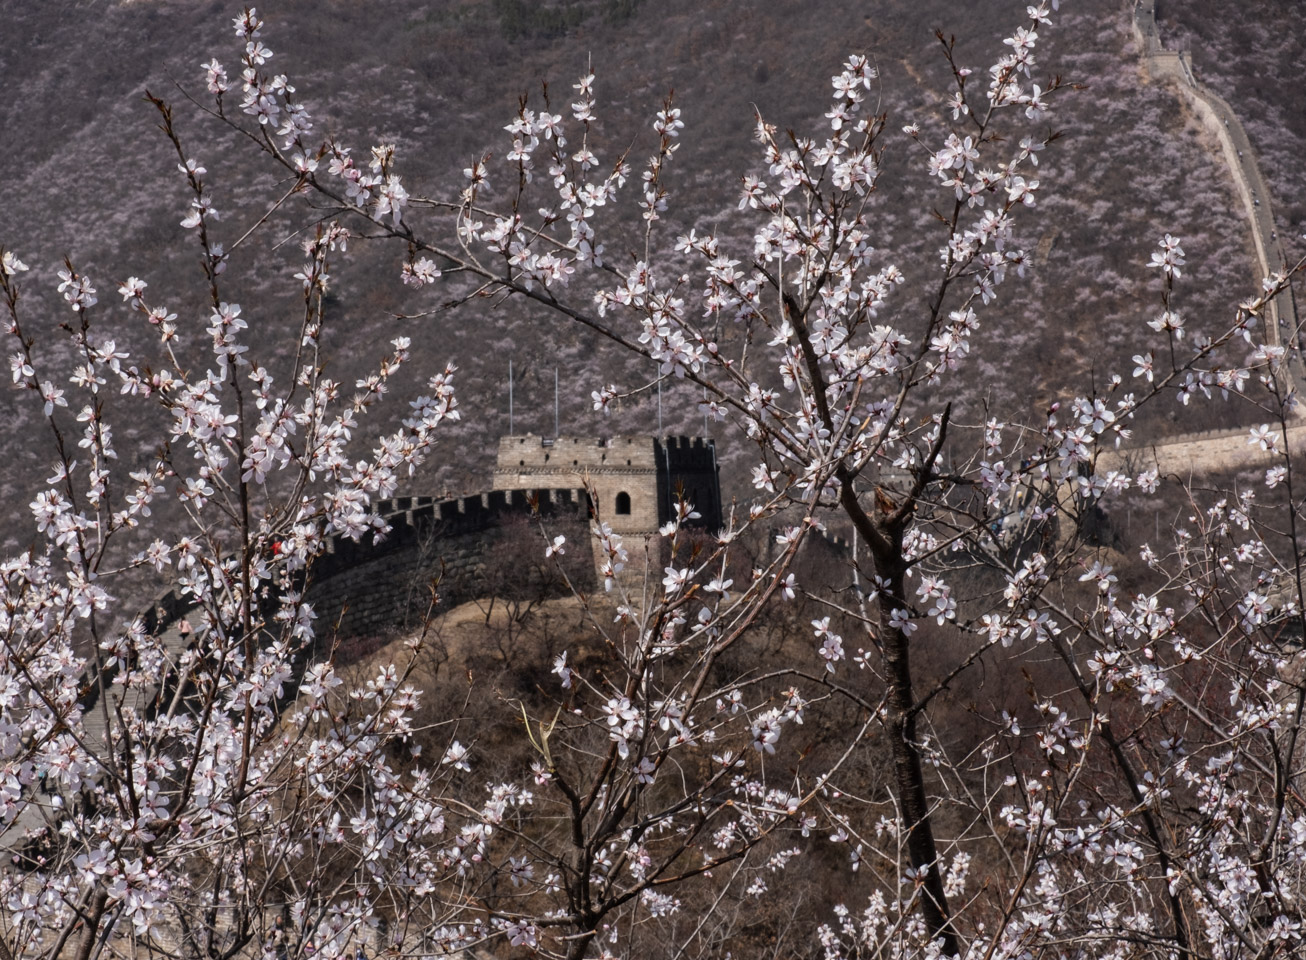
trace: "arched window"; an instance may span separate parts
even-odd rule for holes
[[[615,504],[615,513],[619,515],[629,515],[631,512],[631,500],[630,495],[626,492],[622,491],[617,494]]]

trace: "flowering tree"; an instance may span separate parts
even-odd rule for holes
[[[1285,348],[1254,344],[1259,318],[1289,278],[1275,275],[1218,330],[1186,331],[1174,301],[1185,253],[1168,234],[1156,254],[1162,313],[1140,332],[1136,368],[1029,421],[954,409],[948,398],[1002,285],[1026,271],[1020,225],[1038,212],[1040,160],[1054,137],[1040,127],[1062,84],[1035,80],[1035,47],[1053,11],[1036,4],[987,71],[973,71],[943,42],[955,85],[941,138],[912,123],[901,130],[941,189],[938,263],[897,264],[874,244],[882,154],[891,126],[867,109],[877,72],[861,55],[844,62],[820,138],[786,137],[758,117],[762,168],[741,180],[752,241],[661,234],[683,119],[669,97],[655,114],[656,151],[643,165],[595,154],[596,78],[583,76],[566,108],[522,100],[502,149],[472,160],[456,195],[419,196],[384,143],[359,162],[344,142],[320,138],[292,83],[273,70],[255,9],[236,17],[240,79],[206,63],[207,112],[251,140],[288,181],[274,207],[308,201],[293,359],[284,369],[248,349],[249,314],[226,298],[225,270],[254,231],[222,237],[204,166],[189,156],[168,104],[152,97],[191,198],[182,225],[197,239],[208,306],[204,337],[133,277],[119,284],[123,312],[156,330],[158,356],[147,363],[117,347],[92,280],[67,263],[60,282],[75,359],[70,379],[47,370],[24,324],[18,255],[2,251],[14,381],[42,404],[56,458],[54,475],[31,505],[41,540],[4,566],[0,836],[14,856],[2,874],[7,957],[151,950],[176,956],[345,955],[374,940],[404,956],[517,947],[549,956],[724,955],[775,902],[767,889],[783,871],[864,877],[866,904],[811,906],[825,922],[786,947],[840,956],[1047,956],[1268,957],[1295,949],[1306,816],[1296,777],[1302,685],[1292,667],[1303,607]],[[581,598],[592,633],[555,660],[549,688],[505,704],[523,751],[489,784],[456,710],[427,726],[415,677],[426,634],[361,680],[348,680],[303,593],[328,536],[384,537],[385,521],[372,507],[422,466],[443,424],[458,417],[450,365],[367,456],[348,444],[409,358],[403,336],[348,398],[319,357],[331,265],[358,236],[395,242],[398,278],[417,289],[442,284],[455,304],[490,295],[521,298],[573,322],[704,391],[703,412],[755,444],[754,502],[736,506],[714,538],[693,535],[689,501],[648,545],[627,543],[595,512],[592,545],[604,595]],[[1267,411],[1251,442],[1273,457],[1264,507],[1250,488],[1191,497],[1189,521],[1125,571],[1081,549],[1080,521],[1121,494],[1164,495],[1163,478],[1122,456],[1132,414],[1146,403],[1244,395]],[[116,607],[111,584],[147,567],[176,577],[196,632],[179,643],[173,624]],[[110,431],[118,407],[163,410],[168,435],[152,465],[123,475]],[[803,545],[830,525],[856,532],[843,590],[803,578]],[[990,671],[1009,676],[1025,658],[1024,691],[961,718],[955,692]],[[769,624],[792,623],[803,602],[803,639],[788,634],[762,663],[745,653]],[[594,384],[597,410],[654,384]],[[540,523],[544,558],[582,549]],[[185,534],[150,528],[152,510],[185,516]],[[640,216],[623,223],[626,193]]]

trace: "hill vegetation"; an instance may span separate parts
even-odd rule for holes
[[[744,2],[639,4],[580,0],[538,5],[482,0],[374,5],[283,1],[260,8],[278,35],[276,67],[288,73],[329,130],[357,144],[395,142],[409,188],[439,197],[460,188],[462,168],[488,148],[497,149],[520,94],[540,102],[544,80],[564,99],[576,75],[591,67],[598,77],[600,146],[610,156],[629,147],[636,159],[652,148],[647,122],[660,98],[673,89],[687,126],[664,232],[709,231],[744,249],[738,177],[760,163],[751,135],[754,107],[782,129],[813,130],[821,119],[811,106],[844,51],[865,51],[882,71],[878,105],[891,116],[891,132],[912,119],[931,129],[948,80],[935,29],[959,36],[963,62],[997,42],[997,28],[983,7],[943,2]],[[986,405],[1042,408],[1062,395],[1060,385],[1087,384],[1125,366],[1152,307],[1138,300],[1151,239],[1167,231],[1183,236],[1194,279],[1180,306],[1198,331],[1221,321],[1227,291],[1247,288],[1252,259],[1228,177],[1206,136],[1167,90],[1142,84],[1122,2],[1067,3],[1045,56],[1079,91],[1063,100],[1053,121],[1063,140],[1041,169],[1049,197],[1038,235],[1021,238],[1035,255],[1030,281],[1003,293],[1002,330],[974,360],[968,386],[952,399],[972,422]],[[0,69],[8,95],[0,105],[0,163],[6,182],[0,232],[50,286],[65,254],[94,276],[143,275],[186,318],[202,308],[180,279],[195,259],[178,226],[185,200],[179,188],[158,189],[175,162],[142,95],[202,94],[200,62],[227,49],[230,11],[223,2],[130,2],[17,4],[0,41]],[[516,363],[517,429],[550,434],[553,368],[560,368],[564,433],[657,431],[657,401],[651,394],[623,406],[612,419],[595,416],[586,398],[598,384],[648,379],[631,358],[513,303],[478,301],[458,310],[425,315],[440,304],[394,283],[396,268],[386,254],[360,243],[336,271],[328,311],[338,319],[327,339],[326,362],[349,383],[367,358],[356,346],[407,334],[423,368],[456,361],[465,419],[459,449],[413,481],[412,493],[478,490],[488,476],[493,436],[507,432],[507,359]],[[930,283],[932,183],[914,170],[915,144],[895,135],[884,156],[886,189],[877,200],[877,244],[906,266],[912,290]],[[227,229],[237,235],[265,212],[258,157],[181,101],[177,121],[188,149],[210,166]],[[245,248],[240,297],[270,319],[291,309],[282,291],[296,259],[278,246],[301,225],[295,217],[273,217],[282,226]],[[47,464],[28,443],[30,410],[11,395],[0,412],[9,424],[0,488],[7,503],[26,503]],[[1299,149],[1270,131],[1294,124],[1285,81],[1270,100],[1286,119],[1252,123],[1287,205]],[[1177,432],[1249,422],[1255,415],[1233,403],[1196,412],[1165,403],[1139,415],[1146,429]],[[702,432],[692,395],[665,395],[662,428],[667,433]],[[728,490],[735,493],[746,450],[738,436],[720,436]],[[1253,43],[1260,78],[1293,61],[1287,49]],[[1225,20],[1189,3],[1183,21],[1208,32],[1229,28]],[[145,425],[123,443],[136,459],[152,453]],[[149,339],[141,326],[124,324],[118,336],[131,349]],[[1275,4],[1237,29],[1274,29]],[[1229,49],[1203,37],[1196,54]],[[1225,70],[1247,59],[1212,53]],[[1179,19],[1161,3],[1163,26]]]

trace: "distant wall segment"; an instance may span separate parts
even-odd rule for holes
[[[1250,224],[1256,259],[1256,291],[1260,289],[1260,280],[1282,269],[1285,262],[1275,234],[1270,194],[1245,131],[1228,102],[1195,79],[1189,54],[1164,50],[1155,21],[1155,0],[1134,0],[1132,27],[1147,73],[1155,79],[1173,80],[1182,97],[1219,143]],[[1128,470],[1154,469],[1163,474],[1200,474],[1250,466],[1277,459],[1280,454],[1249,443],[1247,428],[1177,435],[1155,443],[1125,447],[1105,453],[1098,462],[1098,470]],[[1267,344],[1280,346],[1297,332],[1297,311],[1290,287],[1269,303],[1263,322]],[[1292,455],[1306,452],[1306,424],[1293,424],[1278,439]],[[1288,366],[1286,388],[1295,388],[1302,375],[1299,369]]]
[[[1180,95],[1219,143],[1250,225],[1258,272],[1253,289],[1259,293],[1261,280],[1285,268],[1285,260],[1276,233],[1269,189],[1256,161],[1255,152],[1240,121],[1227,101],[1196,79],[1189,53],[1164,50],[1161,43],[1155,17],[1155,0],[1134,0],[1132,27],[1147,73],[1155,79],[1173,79]],[[1297,335],[1297,319],[1295,302],[1290,288],[1270,302],[1263,320],[1266,343],[1277,347]],[[1295,387],[1301,378],[1301,370],[1296,366],[1288,368],[1289,387]]]
[[[1104,452],[1098,461],[1098,473],[1114,470],[1136,473],[1143,470],[1155,470],[1162,475],[1177,475],[1182,477],[1282,463],[1282,456],[1280,452],[1264,450],[1251,442],[1248,428],[1226,431],[1214,431],[1168,439],[1153,444],[1137,445]],[[1294,423],[1283,434],[1271,423],[1281,452],[1286,445],[1288,452],[1296,458],[1306,453],[1306,424]]]

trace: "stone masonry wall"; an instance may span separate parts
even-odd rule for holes
[[[553,560],[544,559],[545,542],[532,518],[535,501],[550,535],[566,535],[569,546],[560,563],[575,588],[589,591],[596,584],[588,531],[589,499],[582,490],[499,491],[446,501],[403,498],[376,505],[393,529],[379,544],[334,538],[327,553],[315,562],[306,598],[314,604],[319,636],[337,630],[343,636],[378,633],[418,622],[430,607],[432,587],[436,588],[442,610],[491,593],[506,598],[560,595],[568,590]]]

